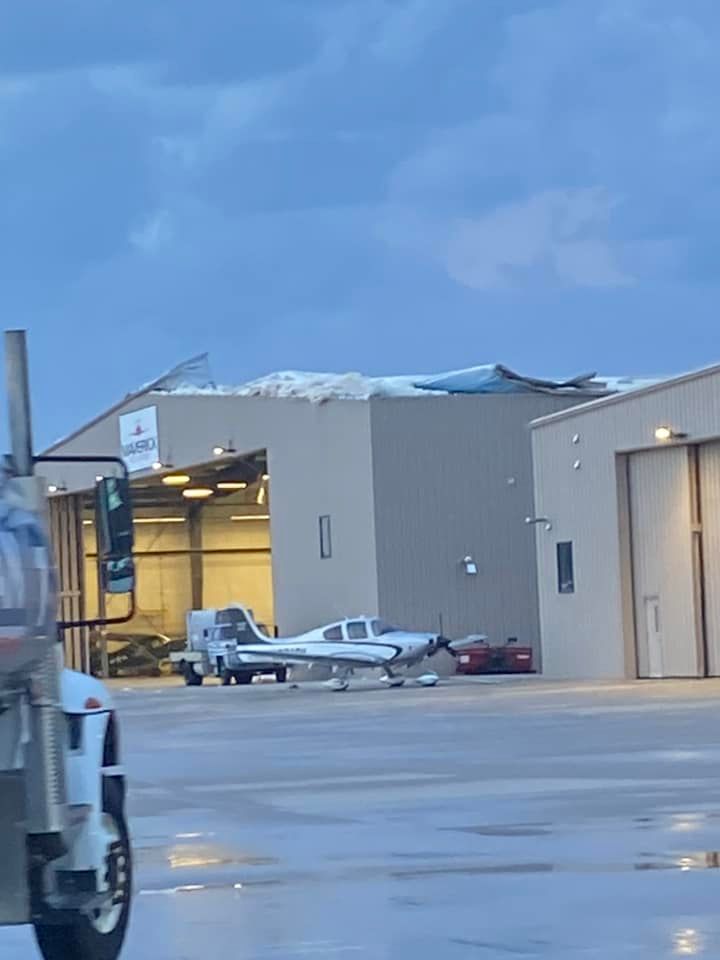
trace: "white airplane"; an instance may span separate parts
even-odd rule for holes
[[[354,668],[380,668],[383,672],[382,680],[389,688],[402,686],[406,678],[396,670],[413,666],[444,649],[453,654],[486,639],[478,635],[462,640],[451,641],[437,634],[405,631],[390,625],[378,618],[365,616],[339,621],[291,638],[271,638],[262,633],[247,610],[238,604],[223,610],[223,638],[226,643],[232,633],[237,646],[232,659],[246,665],[275,663],[281,665],[320,663],[336,668],[336,674],[327,684],[332,690],[346,691]],[[439,677],[435,671],[429,671],[414,679],[419,685],[428,687],[437,685]]]

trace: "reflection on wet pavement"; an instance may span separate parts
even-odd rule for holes
[[[651,960],[683,956],[720,957],[720,853],[720,771],[712,733],[720,684],[666,684],[566,692],[461,683],[438,688],[432,697],[404,688],[397,697],[373,689],[340,699],[301,689],[289,698],[276,688],[167,690],[161,695],[133,689],[119,696],[131,781],[130,807],[136,862],[137,895],[126,960],[255,960],[357,956],[366,960],[496,960],[513,956],[551,960]],[[26,930],[0,930],[1,960],[28,960],[36,954]]]

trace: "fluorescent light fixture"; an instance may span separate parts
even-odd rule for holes
[[[138,525],[149,524],[181,524],[185,522],[185,518],[172,516],[165,516],[161,517],[142,517],[134,519],[134,523]]]
[[[266,490],[264,486],[260,486],[258,490],[256,497],[256,503],[261,506],[265,503],[266,497]]]
[[[186,474],[170,474],[162,477],[162,484],[169,486],[183,486],[189,483],[192,478]]]
[[[230,517],[231,521],[250,521],[254,520],[261,521],[267,521],[271,518],[269,514],[250,514],[246,515],[234,515]]]
[[[218,490],[232,491],[246,489],[248,485],[246,481],[219,481],[216,485]]]
[[[211,488],[197,487],[195,488],[187,488],[182,491],[183,496],[188,499],[206,499],[212,496],[214,492]]]
[[[93,521],[89,519],[84,519],[83,521],[83,525],[85,526],[89,526],[93,525]]]

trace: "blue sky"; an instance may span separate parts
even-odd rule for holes
[[[418,373],[498,360],[530,374],[674,372],[720,359],[717,337],[720,134],[716,116],[720,86],[720,7],[715,0],[395,0],[122,0],[0,0],[0,164],[3,172],[1,309],[4,325],[30,328],[38,441],[48,441],[186,356],[209,349],[217,378],[232,383],[283,367]]]

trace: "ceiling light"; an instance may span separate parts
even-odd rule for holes
[[[256,500],[257,505],[264,505],[266,498],[266,491],[264,486],[262,486],[257,490]]]
[[[251,514],[247,515],[234,515],[230,517],[231,521],[250,521],[254,520],[259,521],[268,521],[270,518],[269,514]]]
[[[246,481],[221,481],[216,484],[218,490],[239,490],[246,489],[248,485]]]
[[[83,521],[83,525],[85,526],[89,526],[93,525],[93,521],[90,519],[84,519]]]
[[[182,491],[183,496],[188,499],[206,499],[212,496],[214,491],[211,488],[197,487],[195,488],[187,488]]]
[[[188,474],[170,474],[162,477],[162,484],[169,486],[183,486],[190,482],[191,478]]]
[[[185,522],[185,518],[173,516],[162,516],[160,517],[145,517],[135,518],[133,522],[136,524],[181,524]]]

